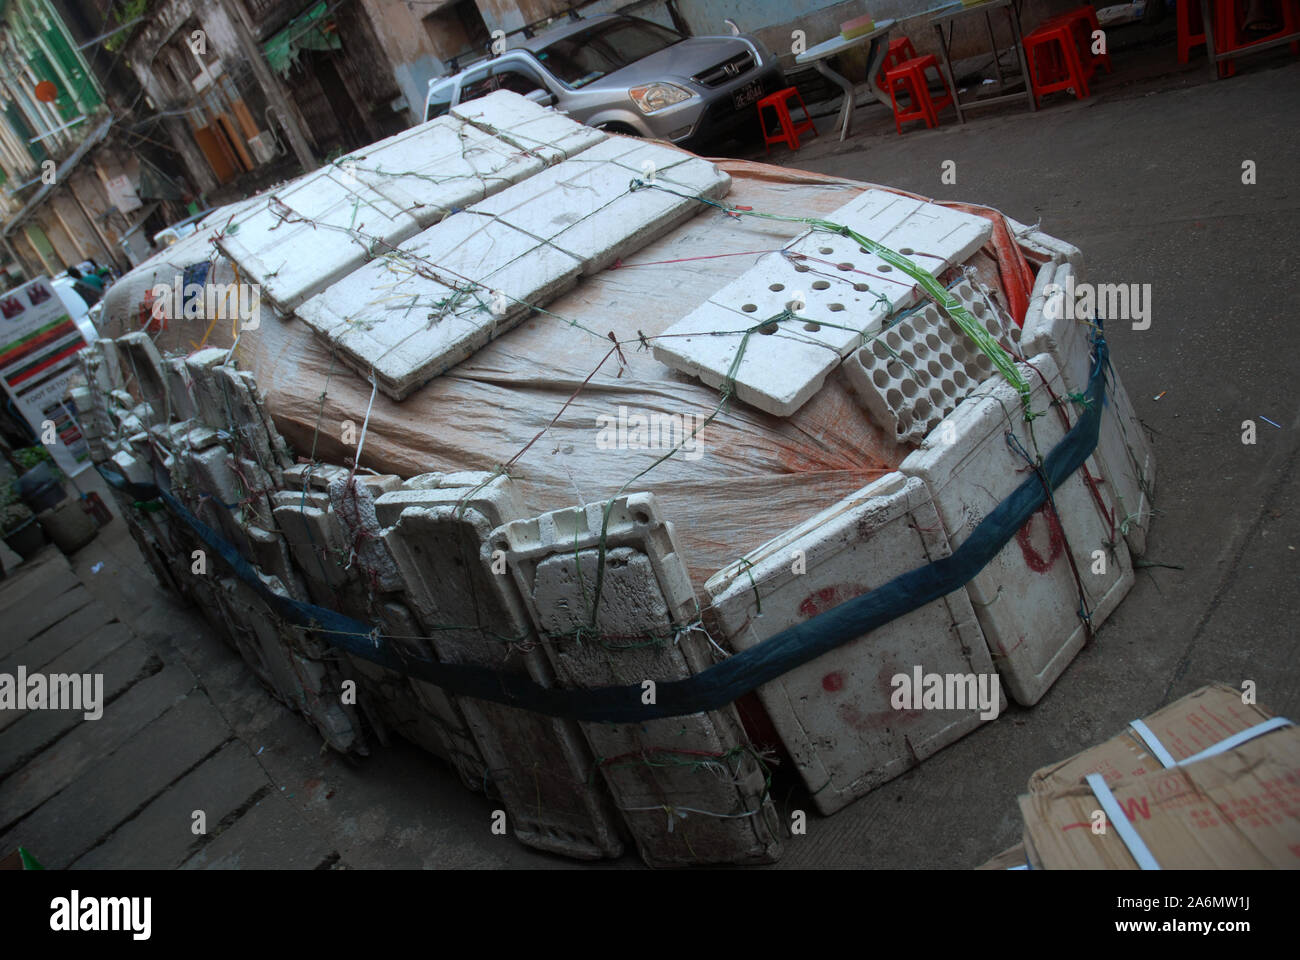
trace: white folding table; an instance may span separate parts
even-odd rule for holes
[[[827,62],[830,58],[869,41],[870,45],[867,55],[867,82],[872,94],[886,106],[892,106],[889,93],[877,85],[876,78],[888,47],[888,33],[895,23],[894,18],[877,21],[874,30],[849,40],[837,35],[810,48],[795,57],[796,64],[812,64],[818,72],[845,91],[839,121],[841,142],[849,135],[855,100],[853,84],[830,68]]]

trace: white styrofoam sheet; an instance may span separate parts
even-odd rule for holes
[[[994,717],[1005,703],[983,636],[965,591],[960,589],[789,671],[758,689],[758,695],[821,813],[831,814]],[[732,649],[747,650],[776,634],[855,597],[867,594],[895,577],[949,555],[948,542],[923,481],[892,472],[713,575],[705,585]],[[976,700],[963,710],[894,709],[892,678],[900,673],[911,679],[918,666],[923,674],[972,675],[994,693],[991,715],[983,716]]]
[[[484,131],[499,137],[550,164],[572,157],[605,139],[607,135],[594,128],[575,122],[553,109],[542,107],[526,98],[508,91],[495,91],[489,94],[451,107],[450,113]]]
[[[1079,614],[1080,596],[1069,558],[1078,570],[1094,629],[1112,612],[1135,580],[1131,560],[1123,539],[1110,543],[1110,526],[1078,470],[1053,491],[1055,514],[1050,503],[1043,503],[995,558],[966,585],[996,666],[1014,700],[1026,706],[1036,703],[1084,645],[1088,632]],[[1051,356],[1039,353],[1028,363],[1017,366],[1031,387],[1030,410],[1042,414],[1026,424],[1019,394],[1000,377],[990,378],[946,419],[953,429],[935,431],[899,466],[902,473],[925,480],[953,549],[960,547],[977,525],[1025,479],[1034,476],[1024,458],[1008,444],[1007,434],[1013,435],[1030,456],[1045,455],[1066,433],[1043,379],[1060,398],[1067,392]],[[1094,573],[1094,550],[1104,554],[1104,572]]]

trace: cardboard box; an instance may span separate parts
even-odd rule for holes
[[[1271,718],[1274,714],[1262,706],[1242,704],[1241,691],[1224,684],[1215,684],[1202,688],[1158,710],[1142,720],[1176,762],[1181,761],[1233,735]],[[1130,726],[1113,738],[1067,759],[1034,772],[1028,786],[1031,793],[1055,792],[1082,783],[1089,773],[1101,773],[1109,784],[1166,769],[1165,765],[1153,754],[1147,744]]]
[[[983,864],[974,869],[978,870],[1015,870],[1028,868],[1028,859],[1024,843],[1022,842],[998,854]]]
[[[1206,759],[1107,785],[1133,829],[1161,869],[1300,869],[1300,728],[1285,726]],[[1107,817],[1104,832],[1094,832],[1093,824],[1102,805],[1087,782],[1055,792],[1021,796],[1020,804],[1025,823],[1025,844],[1033,869],[1137,869],[1139,865],[1116,824]]]

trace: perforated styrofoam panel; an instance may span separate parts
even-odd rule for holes
[[[919,289],[912,279],[845,236],[815,229],[796,237],[782,253],[765,255],[757,264],[653,341],[656,359],[720,389],[732,376],[737,397],[777,416],[789,416],[816,393],[839,361],[879,331],[887,317],[918,302]],[[908,257],[934,274],[967,258],[989,238],[992,226],[985,219],[871,188],[826,217],[832,222],[844,224]]]
[[[509,673],[525,673],[538,684],[551,685],[554,678],[542,652],[530,646],[533,633],[511,577],[494,571],[488,537],[494,527],[523,513],[510,479],[501,476],[478,489],[453,487],[426,490],[423,506],[405,500],[397,523],[382,534],[402,574],[408,605],[424,628],[439,661],[482,666]],[[591,755],[575,723],[496,703],[461,696],[457,700],[486,764],[489,778],[499,791],[517,838],[531,846],[585,859],[617,856],[622,850],[615,816],[602,786],[593,779]],[[388,515],[386,500],[412,491],[399,491],[383,495],[376,501],[377,516]]]
[[[1083,646],[1088,634],[1079,613],[1081,600],[1074,572],[1077,568],[1094,629],[1114,610],[1134,581],[1132,562],[1123,538],[1113,535],[1106,513],[1115,507],[1102,490],[1100,505],[1079,470],[1064,480],[999,553],[966,586],[996,665],[1013,699],[1030,706],[1041,697]],[[904,474],[924,479],[953,549],[959,548],[987,515],[1028,478],[1034,477],[1024,456],[1008,442],[1008,433],[1030,457],[1050,451],[1067,433],[1059,411],[1052,406],[1049,389],[1063,399],[1068,392],[1051,356],[1041,353],[1019,368],[1031,388],[1030,410],[1042,414],[1027,423],[1017,390],[1000,378],[990,378],[947,418],[954,429],[933,431],[899,468]],[[1077,421],[1077,411],[1065,400],[1070,423]]]
[[[958,590],[795,668],[757,689],[758,695],[821,813],[831,814],[994,717],[1006,704],[982,634],[965,591]],[[706,585],[732,650],[742,651],[842,603],[868,593],[895,577],[949,555],[948,542],[923,481],[891,472],[710,577]],[[989,717],[975,701],[962,710],[896,710],[892,705],[894,675],[903,674],[911,680],[917,667],[925,674],[982,675],[994,695]]]
[[[682,679],[708,667],[713,660],[701,631],[685,629],[696,619],[696,606],[685,564],[670,524],[663,522],[652,494],[634,494],[614,501],[605,533],[604,580],[593,622],[591,615],[605,507],[604,502],[551,513],[501,526],[491,536],[497,549],[506,549],[510,567],[560,682],[571,689],[659,683]],[[658,866],[692,863],[768,862],[779,855],[774,808],[766,795],[763,772],[751,751],[734,705],[723,709],[637,723],[581,723],[581,727],[596,754],[609,760],[599,768],[647,863]],[[702,756],[714,759],[708,767],[692,761]],[[594,626],[595,636],[578,630]]]
[[[1130,550],[1138,556],[1145,552],[1147,531],[1150,525],[1155,482],[1155,462],[1151,444],[1119,376],[1114,357],[1107,371],[1106,398],[1092,472],[1098,483],[1108,486],[1119,505],[1118,521],[1125,521],[1126,537]],[[1092,317],[1066,316],[1063,293],[1077,282],[1077,272],[1070,263],[1043,266],[1025,319],[1023,338],[1027,352],[1051,354],[1070,390],[1080,392],[1086,389],[1091,368],[1090,328]]]
[[[937,304],[929,303],[896,321],[851,356],[843,366],[850,386],[878,424],[901,442],[917,442],[941,422],[978,383],[995,373],[991,360]],[[968,280],[963,280],[949,290],[996,341],[1014,355],[1019,353],[1020,328],[999,310]]]

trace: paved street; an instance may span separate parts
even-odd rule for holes
[[[1107,327],[1114,363],[1154,440],[1157,514],[1136,586],[1098,635],[1035,708],[1009,707],[1005,714],[829,819],[810,815],[808,836],[788,838],[778,867],[970,868],[1019,840],[1020,818],[1015,799],[1033,770],[1110,736],[1130,721],[1206,683],[1256,681],[1260,702],[1295,719],[1300,713],[1300,514],[1294,501],[1300,397],[1295,381],[1297,249],[1300,64],[1284,54],[1245,66],[1233,80],[1209,84],[1205,68],[1131,83],[1102,80],[1090,101],[1052,100],[1043,111],[1005,110],[898,136],[885,107],[862,108],[851,140],[822,136],[794,155],[774,147],[772,162],[905,189],[938,199],[985,203],[1083,248],[1089,281],[1151,284],[1152,323],[1144,332],[1116,322]],[[316,732],[262,689],[242,662],[195,613],[158,589],[118,520],[68,563],[52,552],[0,583],[0,614],[8,621],[0,667],[104,672],[107,709],[96,724],[55,712],[0,717],[0,851],[21,843],[49,867],[576,867],[490,833],[490,801],[466,791],[439,761],[399,741],[355,763],[323,751]],[[812,807],[796,776],[782,770],[773,789],[782,814]],[[1255,420],[1259,442],[1243,446],[1240,424]],[[190,831],[195,809],[206,813],[207,834]],[[946,160],[955,162],[956,184],[940,182]],[[1255,164],[1257,183],[1241,182],[1246,160]],[[631,854],[603,869],[640,865]]]

